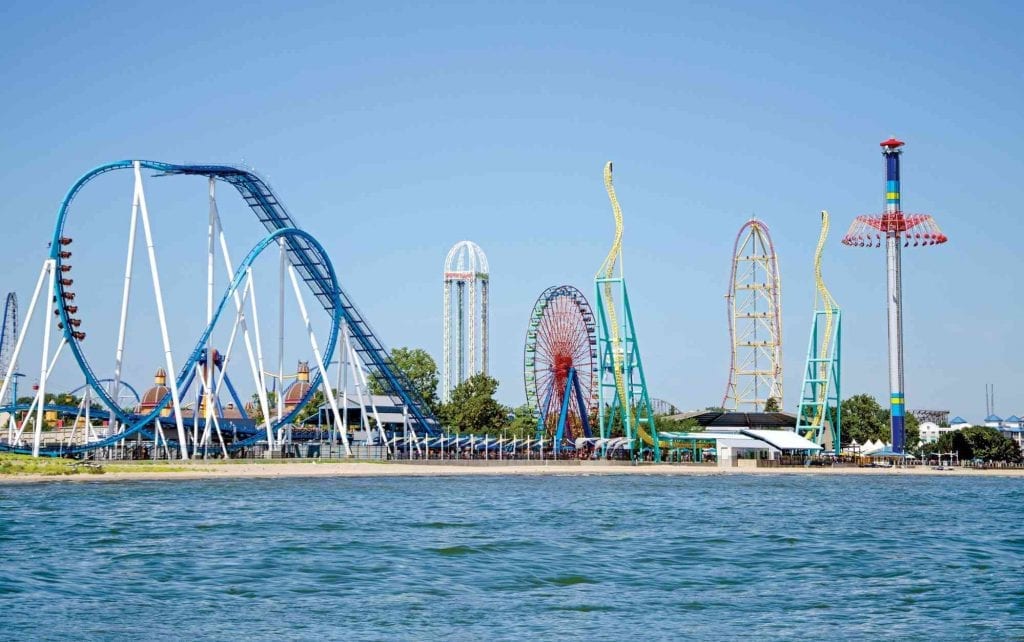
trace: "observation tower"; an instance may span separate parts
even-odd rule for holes
[[[443,363],[442,401],[450,402],[451,390],[474,374],[488,373],[488,315],[489,268],[486,256],[483,251],[476,243],[467,240],[456,243],[447,254],[444,268]]]
[[[901,247],[939,245],[949,240],[929,214],[904,214],[901,207],[900,158],[904,142],[891,138],[880,143],[886,167],[885,210],[881,215],[865,215],[857,217],[842,240],[843,245],[862,247],[880,247],[884,240],[886,246],[889,374],[890,392],[890,418],[893,452],[904,453],[905,441],[905,409],[902,326]]]
[[[722,404],[725,409],[752,412],[763,412],[769,399],[774,399],[781,409],[783,402],[782,326],[781,319],[781,283],[777,256],[766,224],[753,217],[740,228],[734,244],[729,290],[726,295],[728,311],[731,354],[729,378]]]

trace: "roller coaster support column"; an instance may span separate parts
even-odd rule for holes
[[[18,335],[17,341],[0,388],[0,399],[4,399],[14,378],[16,388],[16,380],[14,376],[14,371],[20,355],[27,334],[27,330],[43,287],[43,283],[50,277],[50,287],[49,291],[53,291],[54,260],[46,260],[43,265],[35,289]],[[8,445],[14,445],[14,434],[9,434]],[[43,362],[44,369],[46,356],[44,351]],[[44,323],[48,323],[48,317],[44,316]],[[16,392],[14,402],[17,403]]]
[[[138,220],[139,201],[134,197],[131,211],[128,244],[124,277],[124,283],[121,306],[117,347],[115,351],[115,368],[112,395],[113,399],[119,399],[123,362],[124,347],[126,338],[126,326],[131,287]],[[110,428],[115,433],[118,429],[118,418],[111,413]]]
[[[337,380],[342,399],[342,423],[341,430],[348,431],[348,373],[346,368],[348,355],[348,332],[347,323],[343,320],[341,326],[341,331],[339,341],[341,347],[340,354],[338,350],[334,351],[338,356],[338,363],[339,367]],[[332,443],[337,439],[337,435],[332,434]],[[369,442],[369,432],[367,436]]]
[[[208,180],[209,205],[208,224],[207,265],[207,313],[206,322],[208,327],[212,322],[214,309],[214,287],[215,241],[219,220],[216,203],[215,179],[211,176]],[[214,397],[209,385],[214,367],[213,351],[209,342],[205,345],[206,359],[206,373],[201,372],[202,367],[197,363],[195,367],[200,371],[204,402],[204,445],[211,421],[214,414],[213,409]],[[199,447],[197,436],[198,422],[194,422],[193,427],[193,441],[194,455]]]
[[[171,392],[173,409],[181,454],[183,460],[189,459],[181,410],[180,399],[169,339],[157,264],[146,202],[142,182],[140,162],[134,161],[135,185],[135,196],[142,218],[143,230],[145,235],[158,316],[168,375],[167,379]]]
[[[287,261],[284,239],[279,239],[280,254],[279,277],[279,303],[278,368],[278,384],[281,389],[277,391],[276,398],[278,421],[283,417],[284,411],[283,399],[284,363],[285,305],[285,280]],[[346,327],[343,320],[343,329]]]
[[[275,443],[271,422],[271,418],[267,396],[266,382],[263,372],[259,367],[245,317],[244,302],[236,288],[232,295],[239,321],[250,367],[257,393],[260,408],[264,421],[268,445],[268,451],[273,450]],[[220,224],[219,213],[214,205],[213,212],[217,220],[219,243],[227,274],[235,274],[223,228]],[[252,282],[250,277],[249,284],[251,290]]]
[[[307,310],[301,294],[294,268],[289,264],[288,272],[300,312],[309,337],[310,342],[325,394],[330,405],[336,426],[342,421],[334,392],[331,387],[331,382],[315,337]],[[342,441],[347,457],[352,455],[346,431],[342,431]]]
[[[37,404],[32,453],[34,457],[38,457],[40,445],[44,414],[45,388],[49,369],[48,367],[50,332],[52,324],[48,315],[44,313],[43,344],[41,362],[41,372],[36,400]],[[48,292],[54,292],[55,272],[56,274],[55,263],[52,259],[46,261],[44,269],[48,274]],[[63,347],[63,340],[57,352],[57,355]]]

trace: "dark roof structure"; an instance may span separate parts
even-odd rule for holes
[[[759,429],[782,429],[795,430],[797,419],[796,415],[782,412],[770,412],[752,413],[720,411],[697,411],[668,416],[673,420],[680,420],[693,419],[701,426],[707,429],[728,428]]]

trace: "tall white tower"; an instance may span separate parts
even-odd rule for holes
[[[447,255],[444,268],[443,363],[442,401],[448,403],[453,388],[475,373],[488,373],[488,305],[489,269],[486,256],[480,247],[472,241],[460,241],[453,246]]]

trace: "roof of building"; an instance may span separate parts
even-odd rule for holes
[[[289,385],[285,392],[283,399],[284,406],[293,406],[299,403],[307,393],[311,385],[309,381],[296,380]]]
[[[794,432],[787,430],[742,430],[742,434],[747,435],[768,443],[779,450],[822,450],[822,447]]]
[[[969,423],[961,417],[957,416],[950,420],[951,425],[952,424],[964,424]]]
[[[140,401],[139,406],[140,410],[150,410],[156,407],[159,402],[168,394],[170,390],[167,386],[159,385],[155,385],[145,391]]]
[[[789,430],[762,430],[744,429],[733,431],[721,429],[703,432],[663,432],[658,435],[666,439],[679,441],[690,440],[712,440],[724,446],[761,449],[773,448],[780,451],[805,450],[822,450],[822,447]]]
[[[984,421],[987,422],[1000,422],[1003,420],[995,414],[991,414],[985,418]]]
[[[1021,422],[1021,418],[1016,415],[1012,415],[1006,419],[1005,420],[1005,421],[1010,422]]]
[[[795,414],[780,412],[770,412],[752,413],[721,411],[710,411],[704,410],[671,415],[667,418],[674,420],[694,419],[701,426],[705,428],[740,428],[745,429],[782,428],[795,429],[797,418]]]

